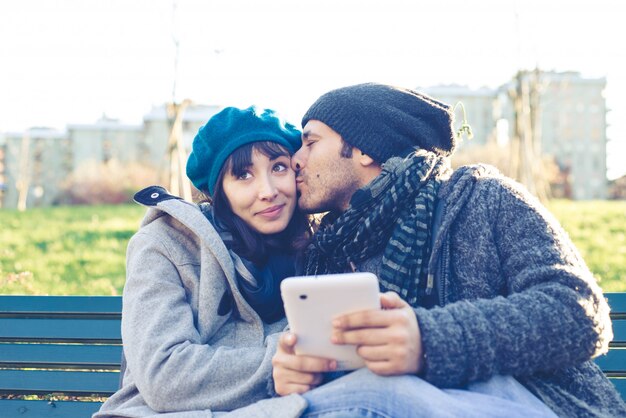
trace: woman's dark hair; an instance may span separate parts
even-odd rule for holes
[[[275,142],[265,141],[245,145],[235,150],[225,162],[220,172],[215,186],[214,195],[209,199],[213,207],[215,220],[232,234],[233,240],[232,248],[235,253],[256,263],[263,263],[269,254],[277,250],[293,252],[303,249],[307,244],[312,234],[312,229],[309,217],[299,210],[297,206],[291,219],[286,229],[279,233],[267,236],[259,233],[251,228],[239,217],[233,212],[222,186],[224,177],[229,170],[232,175],[237,176],[244,174],[245,170],[252,166],[252,157],[253,151],[257,151],[271,159],[275,159],[281,156],[290,156],[288,150]]]

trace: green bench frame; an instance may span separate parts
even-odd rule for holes
[[[30,417],[46,417],[81,418],[88,417],[100,408],[101,402],[88,398],[109,396],[118,389],[121,352],[120,322],[121,318],[121,297],[91,296],[0,296],[0,398],[0,410],[3,418]],[[595,360],[616,387],[626,400],[626,293],[608,293],[607,297],[612,309],[613,326],[615,337],[608,354]],[[11,399],[9,395],[42,395],[46,400]]]

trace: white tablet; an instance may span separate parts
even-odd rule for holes
[[[337,361],[337,370],[350,370],[359,368],[364,366],[364,362],[356,352],[356,345],[340,345],[334,344],[330,341],[332,332],[332,319],[339,315],[363,310],[380,309],[379,285],[377,277],[371,273],[348,273],[326,275],[293,277],[282,280],[281,291],[286,315],[291,330],[297,337],[295,349],[296,354],[308,355],[333,359]]]

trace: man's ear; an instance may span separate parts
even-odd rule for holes
[[[356,149],[355,150],[358,154],[358,161],[361,166],[365,167],[369,167],[373,165],[377,165],[377,164],[371,157],[360,150]]]
[[[371,157],[360,150],[354,147],[353,152],[353,160],[356,165],[355,169],[358,174],[361,183],[360,187],[364,186],[370,182],[381,173],[382,169],[381,165],[374,161]]]

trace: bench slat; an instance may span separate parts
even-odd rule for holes
[[[605,355],[599,356],[594,360],[596,363],[605,373],[610,372],[614,375],[618,374],[626,378],[626,348],[613,348]]]
[[[49,319],[0,318],[0,327],[1,331],[0,341],[47,341],[70,342],[87,341],[96,342],[100,341],[117,343],[121,341],[121,321],[117,319],[61,319],[57,318]]]
[[[79,345],[57,344],[6,344],[0,344],[0,367],[11,368],[67,368],[98,369],[119,369],[121,360],[122,345]]]
[[[626,346],[626,319],[613,319],[612,322],[614,338],[611,344],[613,346]],[[626,364],[625,367],[626,369]]]
[[[16,370],[4,370],[0,371],[0,393],[35,394],[61,393],[74,396],[88,396],[92,395],[109,396],[116,391],[119,385],[119,372],[94,372],[72,371]]]
[[[613,383],[617,390],[620,394],[622,398],[622,399],[626,400],[626,378],[610,378],[609,380]]]
[[[55,401],[53,402],[42,400],[37,401],[33,400],[28,401],[15,399],[10,400],[4,399],[0,399],[0,410],[3,418],[38,418],[42,417],[59,418],[82,418],[89,417],[98,410],[103,403],[100,402]]]
[[[28,296],[2,295],[0,298],[0,312],[4,314],[9,313],[74,313],[97,314],[109,313],[116,315],[120,315],[122,307],[122,298],[119,296]]]
[[[622,292],[620,293],[606,293],[604,294],[607,299],[609,304],[611,308],[611,314],[626,314],[626,292]]]

